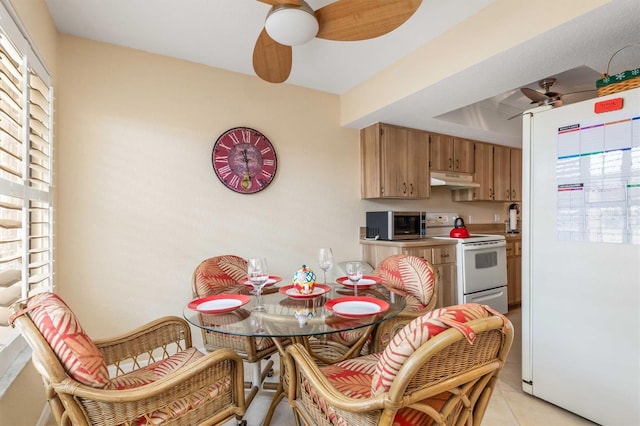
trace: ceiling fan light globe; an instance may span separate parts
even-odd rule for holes
[[[310,12],[302,8],[294,7],[286,7],[286,5],[280,5],[283,7],[274,7],[267,16],[265,23],[265,28],[270,37],[278,43],[289,46],[301,45],[310,41],[317,35],[319,28],[319,24],[312,11]]]

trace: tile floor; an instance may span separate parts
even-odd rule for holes
[[[505,366],[502,371],[496,388],[484,417],[482,424],[486,426],[561,426],[594,425],[594,423],[535,397],[529,395],[523,392],[521,386],[521,312],[519,308],[511,311],[508,316],[514,325],[515,331],[515,338]],[[249,426],[260,426],[271,401],[271,391],[261,391],[253,401],[245,417]],[[291,411],[285,398],[279,405],[272,420],[271,424],[275,426],[292,426],[296,425]],[[231,421],[224,426],[233,426],[237,422]]]

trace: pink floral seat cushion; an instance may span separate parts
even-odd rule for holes
[[[483,318],[495,315],[502,315],[485,306],[477,304],[462,304],[433,310],[413,320],[397,333],[382,353],[371,382],[371,391],[373,395],[388,391],[396,375],[405,362],[419,347],[438,334],[452,327],[462,332],[471,344],[475,339],[475,332],[465,323],[475,319]]]
[[[465,304],[435,310],[415,319],[397,333],[385,351],[348,360],[321,368],[323,373],[334,387],[346,396],[353,398],[367,398],[388,390],[396,375],[408,357],[420,346],[435,336],[451,327],[460,330],[471,343],[475,340],[475,332],[465,323],[472,320],[500,314],[485,306],[476,304]],[[402,408],[395,415],[393,426],[433,425],[433,418],[423,412],[409,408]],[[325,402],[312,386],[305,382],[304,387],[316,405],[325,413],[331,424],[345,426],[350,423],[341,417],[339,412]],[[444,392],[424,401],[438,412],[450,398],[449,392]]]
[[[109,382],[109,373],[102,354],[90,337],[86,334],[75,315],[63,301],[54,293],[47,292],[38,294],[29,299],[26,310],[63,365],[70,377],[83,384],[97,388],[104,388]]]
[[[382,353],[376,353],[320,368],[323,373],[334,387],[346,396],[353,398],[364,399],[371,397],[371,382]],[[400,426],[431,425],[432,419],[424,413],[409,408],[405,408],[398,411],[394,419],[394,426]],[[339,412],[325,402],[309,384],[304,382],[305,391],[309,394],[316,405],[322,410],[333,425],[349,426],[349,421],[341,417]],[[429,400],[430,405],[439,410],[447,399],[445,395],[439,395]]]
[[[112,379],[106,389],[121,390],[135,388],[155,382],[192,363],[204,356],[201,352],[192,347],[157,362]],[[147,414],[138,420],[138,424],[161,424],[184,414],[205,401],[216,399],[219,395],[230,392],[231,381],[229,375],[211,384],[208,388],[183,398],[176,399],[161,409]]]
[[[431,264],[420,257],[407,255],[393,255],[386,258],[379,264],[374,273],[382,279],[382,284],[388,288],[403,295],[413,297],[407,297],[407,310],[415,311],[423,309],[428,305],[432,298],[434,293],[436,278],[435,272]]]
[[[239,282],[246,278],[246,271],[247,263],[245,259],[234,255],[224,255],[210,258],[200,263],[194,272],[193,283],[194,296],[199,297],[203,297],[227,292],[240,290],[242,287],[238,286]]]

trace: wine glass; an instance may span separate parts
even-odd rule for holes
[[[323,272],[324,284],[327,284],[326,277],[326,271],[332,267],[334,263],[333,262],[333,257],[331,248],[319,248],[319,265]]]
[[[267,263],[265,258],[249,258],[247,261],[247,273],[248,279],[254,289],[255,294],[257,298],[256,305],[252,310],[259,311],[264,311],[265,307],[262,303],[262,290],[269,277]]]
[[[347,276],[350,281],[353,285],[354,289],[354,295],[358,297],[358,283],[362,278],[363,270],[361,262],[348,262],[346,265],[346,270]]]

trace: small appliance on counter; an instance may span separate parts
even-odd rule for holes
[[[519,233],[518,229],[517,231],[518,225],[519,205],[515,203],[511,204],[510,203],[509,210],[508,228],[507,232],[510,233]]]
[[[407,240],[424,238],[426,231],[426,212],[411,212],[389,211],[371,211],[366,213],[366,239],[393,240]]]

